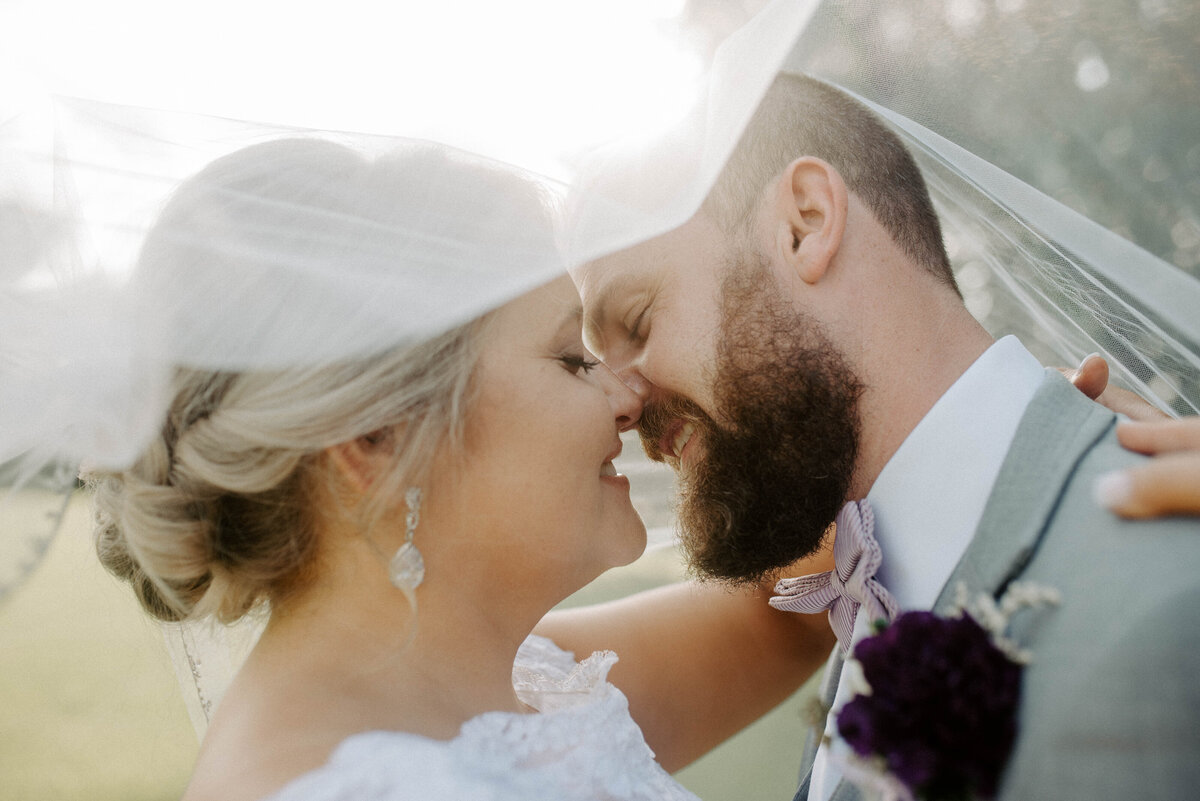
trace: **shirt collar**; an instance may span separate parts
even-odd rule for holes
[[[1025,410],[1044,378],[1044,369],[1014,336],[1006,336],[989,347],[931,408],[884,467],[867,496],[875,515],[875,535],[885,555],[878,577],[904,609],[930,609],[974,535],[994,483]]]

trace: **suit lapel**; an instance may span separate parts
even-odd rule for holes
[[[1084,453],[1115,424],[1115,415],[1086,398],[1055,370],[1049,370],[1023,417],[997,479],[973,539],[940,594],[934,609],[943,614],[954,604],[957,584],[964,583],[971,593],[986,592],[997,595],[1025,568],[1040,544],[1042,536],[1068,482]]]
[[[1115,424],[1115,415],[1086,398],[1055,370],[1049,370],[1025,413],[998,476],[973,539],[940,594],[934,609],[944,615],[954,603],[956,586],[962,581],[971,592],[1001,593],[1010,581],[1017,577],[1033,557],[1067,483],[1083,455]],[[829,801],[855,801],[862,796],[851,782],[844,780],[839,783]],[[804,778],[798,799],[806,798],[808,777],[815,754],[815,744],[811,754],[806,748]],[[835,648],[836,672],[832,671],[834,692],[842,664]]]

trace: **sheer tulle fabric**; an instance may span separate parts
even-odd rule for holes
[[[387,48],[373,50],[380,71],[363,103],[414,104],[441,79],[444,117],[462,106],[484,103],[477,85],[506,90],[513,109],[539,110],[550,131],[526,125],[528,137],[543,144],[537,152],[514,146],[512,120],[473,118],[452,130],[433,108],[423,117],[380,114],[376,130],[363,133],[234,120],[212,114],[231,108],[216,91],[195,93],[201,112],[169,110],[181,102],[157,80],[114,87],[100,79],[86,85],[97,95],[166,106],[118,104],[94,98],[31,94],[20,105],[0,106],[0,200],[6,213],[0,236],[0,458],[13,488],[70,490],[78,464],[117,468],[130,464],[161,425],[173,368],[260,369],[322,365],[432,336],[487,311],[565,271],[565,265],[670,229],[694,212],[756,102],[816,3],[774,3],[739,30],[751,11],[732,8],[670,29],[661,46],[676,42],[673,82],[651,72],[598,83],[581,47],[572,60],[561,46],[576,30],[566,26],[531,35],[529,19],[557,20],[555,6],[533,3],[528,16],[509,8],[488,32],[488,40],[510,38],[531,50],[498,62],[494,49],[469,50],[458,35],[431,49],[429,72],[393,80]],[[248,146],[285,138],[337,142],[374,161],[408,153],[407,168],[348,187],[345,198],[314,197],[284,204],[252,188],[224,193],[220,211],[200,223],[157,219],[176,188],[212,161]],[[445,162],[476,162],[538,182],[550,204],[581,210],[551,232],[499,188],[453,178]],[[557,93],[574,82],[593,89],[593,103],[630,122],[613,128],[601,142],[563,126],[544,110],[571,105]],[[29,516],[0,501],[10,512],[3,530],[22,555],[1,593],[29,569],[56,522],[30,524]],[[646,103],[646,84],[657,86],[657,105],[680,107],[667,134],[646,134],[624,96]],[[188,257],[150,270],[135,269],[155,222],[155,237]],[[413,26],[449,38],[445,15],[468,10],[461,3],[412,15]],[[328,86],[351,75],[332,63],[328,81],[313,84],[311,103],[346,108]],[[156,79],[171,75],[196,90],[182,52],[157,64]],[[600,153],[621,153],[622,170],[604,169],[603,191],[590,189]],[[120,45],[163,57],[152,38],[130,41],[118,26],[108,31]],[[530,85],[523,72],[541,57],[542,68],[557,71],[553,86]],[[235,95],[242,76],[214,64],[212,79]],[[617,53],[627,31],[609,24],[608,40],[592,45]],[[329,126],[363,120],[353,112],[317,113]],[[670,141],[671,162],[649,162]],[[328,20],[330,35],[349,19]]]

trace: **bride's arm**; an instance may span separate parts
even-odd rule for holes
[[[801,615],[776,611],[767,605],[771,586],[736,591],[714,584],[685,583],[667,586],[603,604],[551,613],[535,630],[581,658],[596,650],[611,649],[621,658],[609,677],[629,698],[631,712],[662,765],[671,772],[684,767],[782,702],[824,663],[835,641],[825,615]],[[828,570],[832,565],[832,558],[824,552],[787,570],[787,576]]]

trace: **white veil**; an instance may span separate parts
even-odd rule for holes
[[[137,0],[77,5],[64,0],[0,8],[0,43],[27,76],[19,91],[0,96],[0,476],[9,489],[0,502],[0,597],[36,565],[79,463],[127,464],[161,421],[170,366],[181,363],[233,368],[321,362],[432,334],[504,302],[562,270],[565,261],[591,258],[674,228],[698,208],[772,77],[780,68],[815,74],[857,93],[902,132],[925,170],[968,305],[993,333],[1016,332],[1047,363],[1071,365],[1091,351],[1106,354],[1118,378],[1166,410],[1189,415],[1200,409],[1200,151],[1200,10],[1162,0],[1134,4],[1072,0],[945,0],[887,5],[866,0],[575,4],[554,2],[442,3],[384,14],[379,3],[345,0],[312,17],[272,5],[217,3],[197,20]],[[313,249],[279,260],[269,244],[276,231],[262,231],[261,272],[245,271],[144,290],[127,276],[139,244],[171,189],[210,160],[250,144],[295,135],[336,140],[370,155],[431,140],[535,175],[572,210],[558,249],[522,240],[522,227],[505,209],[444,186],[436,167],[417,177],[411,231],[366,221],[338,242],[321,241],[323,206],[308,207]],[[178,629],[178,667],[200,693],[189,700],[199,728],[235,662],[223,648],[193,647],[222,630]],[[35,31],[68,12],[76,24],[44,41]],[[65,75],[45,55],[72,52],[76,71]],[[337,275],[321,272],[333,250],[342,254]],[[131,40],[115,19],[146,24]]]

